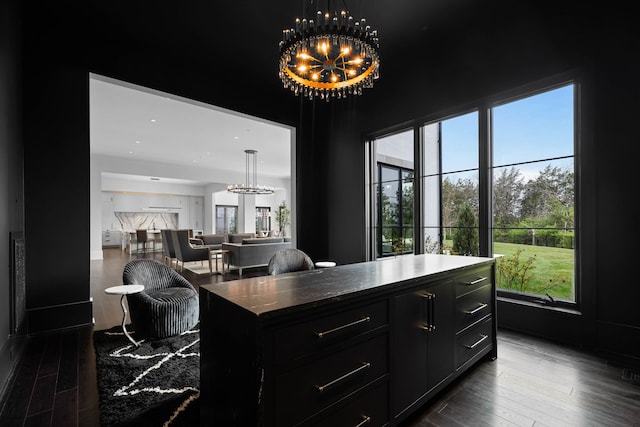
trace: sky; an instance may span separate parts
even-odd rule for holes
[[[573,84],[554,90],[499,106],[493,108],[493,165],[497,166],[574,155],[573,106]],[[478,114],[474,112],[462,116],[442,121],[443,171],[463,170],[476,167],[478,163]],[[543,162],[542,164],[517,166],[522,170],[525,180],[530,178],[551,162]],[[567,165],[572,164],[572,159],[552,162],[554,166]]]
[[[500,166],[574,155],[574,139],[573,84],[532,96],[493,107],[493,165]],[[473,112],[442,121],[442,170],[444,173],[478,168],[478,112]],[[381,138],[376,141],[378,153],[409,160],[413,160],[413,132],[410,130]],[[534,178],[548,165],[572,168],[573,159],[564,159],[517,166],[525,181]],[[457,174],[454,179],[469,176],[471,174]]]

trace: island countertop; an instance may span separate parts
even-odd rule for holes
[[[357,263],[293,273],[288,273],[272,276],[261,276],[200,286],[200,292],[210,292],[237,305],[259,317],[267,318],[303,309],[309,306],[317,306],[328,303],[360,297],[372,291],[380,292],[384,286],[390,291],[398,287],[421,281],[426,278],[435,280],[447,273],[467,270],[494,262],[494,258],[426,254],[424,255],[406,255],[377,261]]]

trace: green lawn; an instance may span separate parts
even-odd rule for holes
[[[495,242],[494,247],[494,253],[502,255],[506,258],[512,258],[518,250],[522,250],[519,256],[520,264],[524,263],[531,257],[536,257],[529,274],[530,278],[526,285],[524,292],[543,295],[548,294],[555,299],[574,300],[573,283],[574,259],[574,250],[558,248]],[[500,274],[496,268],[496,281],[498,288],[508,289],[508,285],[501,282]],[[498,259],[498,263],[502,261]]]

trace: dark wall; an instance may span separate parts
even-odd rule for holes
[[[17,1],[0,2],[0,237],[0,323],[0,402],[5,389],[7,379],[15,367],[22,348],[25,334],[20,324],[14,324],[11,303],[12,298],[11,239],[24,231],[23,207],[24,203],[23,192],[23,179],[22,148],[20,131],[21,105],[19,98],[20,76],[20,9]],[[24,309],[18,309],[20,314],[15,319],[24,319]]]
[[[639,356],[640,322],[635,303],[640,295],[626,270],[635,252],[633,234],[637,210],[629,204],[635,176],[630,150],[638,140],[634,118],[638,116],[638,57],[630,14],[612,7],[612,12],[568,8],[557,2],[495,1],[469,3],[478,9],[459,11],[464,18],[446,28],[435,24],[416,34],[410,43],[385,51],[383,36],[381,79],[361,97],[329,102],[301,100],[281,88],[277,77],[261,85],[233,67],[217,67],[209,52],[170,49],[172,43],[134,43],[130,28],[123,28],[117,15],[129,16],[129,2],[107,9],[107,2],[72,10],[56,4],[40,4],[26,10],[25,19],[24,126],[28,303],[32,332],[90,322],[89,283],[89,183],[88,76],[89,71],[298,127],[297,161],[298,165],[297,217],[299,246],[315,259],[331,259],[343,264],[365,260],[363,134],[465,105],[489,100],[496,94],[558,73],[575,72],[584,77],[588,123],[583,126],[582,213],[580,234],[584,258],[581,273],[583,314],[554,313],[550,317],[538,309],[501,302],[498,314],[499,324],[592,347],[618,355]],[[63,256],[55,256],[42,242],[67,242]],[[384,60],[392,57],[407,60]]]
[[[510,2],[500,14],[483,8],[472,12],[478,19],[456,28],[428,30],[403,52],[411,66],[397,60],[399,51],[394,53],[394,61],[385,63],[382,53],[381,78],[358,102],[358,117],[351,121],[350,105],[344,102],[332,114],[332,130],[325,143],[328,154],[325,169],[333,171],[327,180],[330,195],[328,217],[329,256],[341,262],[364,259],[363,224],[364,213],[363,156],[362,135],[401,124],[463,111],[455,108],[485,105],[500,96],[531,83],[568,75],[577,78],[581,89],[581,111],[578,183],[581,260],[578,274],[580,311],[573,312],[545,309],[504,300],[499,301],[498,321],[501,326],[587,347],[628,364],[640,365],[640,319],[636,304],[640,295],[640,288],[629,277],[626,266],[633,265],[636,245],[635,219],[640,211],[631,204],[636,173],[634,157],[627,154],[638,142],[639,89],[636,83],[640,65],[635,25],[622,10],[567,10],[568,15],[562,15],[557,3],[547,9],[532,2]],[[331,221],[339,218],[339,226]]]

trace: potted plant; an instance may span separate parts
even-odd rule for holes
[[[286,201],[282,201],[278,207],[276,213],[276,220],[278,224],[280,235],[284,236],[285,232],[285,228],[290,222],[290,211],[286,205]]]

